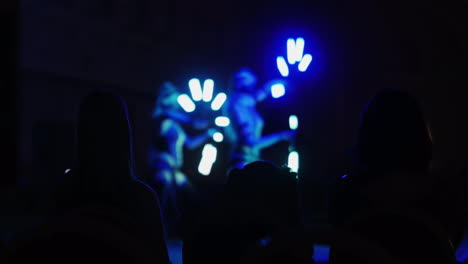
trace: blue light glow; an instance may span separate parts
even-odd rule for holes
[[[213,134],[213,139],[214,141],[220,143],[218,142],[222,142],[224,139],[224,137],[222,133],[218,132],[217,132]]]
[[[271,93],[273,98],[277,98],[282,97],[285,93],[285,88],[283,84],[282,83],[278,83],[271,86]]]
[[[288,160],[288,166],[291,170],[293,172],[297,173],[299,168],[299,156],[298,152],[294,151],[293,151],[289,153]]]
[[[287,55],[288,63],[292,65],[293,64],[296,62],[297,55],[296,44],[294,39],[290,38],[287,41]]]
[[[295,58],[296,62],[300,62],[302,60],[304,49],[305,44],[305,40],[302,38],[300,37],[296,39],[295,48]]]
[[[277,67],[280,73],[283,77],[288,77],[289,73],[289,69],[285,59],[281,56],[278,56],[277,59]]]
[[[200,80],[196,78],[192,78],[194,79],[189,80],[189,87],[192,97],[193,100],[196,101],[200,101],[202,98],[202,90]]]
[[[177,100],[179,104],[184,110],[184,111],[189,112],[193,112],[196,108],[196,107],[194,103],[187,94],[182,94],[178,96]]]
[[[211,172],[212,167],[215,162],[216,162],[217,156],[217,148],[210,144],[206,144],[203,149],[202,153],[202,157],[198,167],[198,172],[204,176],[208,176]]]
[[[212,79],[208,79],[204,81],[203,90],[203,101],[208,102],[209,102],[212,100],[214,87],[214,82]]]
[[[289,118],[289,125],[291,130],[296,130],[298,127],[298,119],[296,115],[291,115]]]
[[[304,72],[305,72],[312,61],[312,55],[309,54],[305,54],[298,66],[299,71]]]
[[[216,117],[215,122],[216,125],[220,127],[225,127],[229,126],[230,122],[230,119],[228,117],[222,116],[218,116],[220,117]]]
[[[211,105],[211,107],[213,111],[217,111],[222,107],[225,102],[227,98],[227,95],[224,93],[220,93],[218,94],[217,94]]]

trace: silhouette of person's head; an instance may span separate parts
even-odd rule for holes
[[[78,127],[77,133],[78,137],[78,169],[80,176],[83,180],[88,176],[98,174],[102,177],[107,175],[111,175],[110,181],[129,180],[132,176],[132,166],[133,162],[131,129],[126,106],[122,98],[107,92],[99,91],[86,96],[80,105]],[[96,178],[88,180],[98,180]]]
[[[254,210],[260,211],[265,209],[265,212],[271,213],[271,220],[276,221],[275,218],[283,223],[295,225],[300,222],[299,215],[297,185],[296,174],[290,171],[290,169],[285,167],[279,167],[269,162],[262,161],[258,161],[249,164],[241,169],[233,169],[228,176],[228,181],[226,187],[227,193],[235,200],[253,207]]]
[[[386,90],[377,94],[367,105],[362,114],[358,137],[358,149],[361,169],[368,172],[388,172],[401,170],[410,171],[426,171],[428,170],[432,152],[432,144],[427,125],[424,120],[422,112],[416,100],[406,92],[394,90]]]

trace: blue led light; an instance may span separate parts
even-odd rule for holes
[[[304,38],[299,37],[299,38],[296,39],[295,48],[296,49],[295,54],[295,60],[296,62],[300,62],[302,59],[304,50],[305,42]]]
[[[213,111],[217,111],[222,107],[225,102],[227,98],[227,95],[224,93],[221,93],[217,94],[213,101],[212,100],[211,107]]]
[[[298,127],[298,119],[296,115],[291,115],[289,118],[289,125],[291,130],[296,130]]]
[[[277,98],[282,97],[285,93],[285,86],[281,83],[276,83],[278,84],[273,84],[271,87],[271,93],[273,98]]]
[[[222,142],[224,139],[224,137],[222,133],[218,132],[217,132],[213,134],[213,139],[214,141],[220,143],[218,142]]]
[[[203,94],[202,98],[204,102],[209,102],[212,100],[214,87],[214,82],[212,79],[208,79],[204,81],[203,90]]]
[[[291,170],[293,172],[297,173],[299,168],[299,156],[298,152],[294,151],[293,151],[289,153],[288,160],[288,166]]]
[[[305,72],[312,61],[312,55],[308,54],[305,54],[298,66],[298,70],[302,72]]]
[[[216,117],[215,122],[216,125],[220,127],[226,127],[230,125],[230,119],[228,117],[222,116],[218,116],[220,117]]]
[[[295,40],[291,38],[290,37],[287,41],[287,55],[288,63],[292,65],[293,64],[296,62],[297,58],[297,53]]]
[[[189,80],[189,87],[193,101],[199,101],[201,100],[203,96],[200,80],[196,78],[192,78],[194,79]]]
[[[284,57],[280,56],[278,56],[277,59],[277,67],[280,73],[283,77],[288,77],[289,73],[289,68]]]
[[[203,149],[202,153],[202,157],[198,167],[198,172],[204,176],[208,176],[211,172],[212,167],[215,162],[216,162],[217,156],[217,148],[210,144],[206,144]]]
[[[187,94],[182,94],[178,96],[177,100],[179,104],[184,110],[184,111],[189,112],[193,112],[196,108],[196,107],[194,103]]]

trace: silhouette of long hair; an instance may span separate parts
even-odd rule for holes
[[[125,103],[121,97],[104,91],[99,91],[91,94],[84,98],[80,106],[78,126],[77,133],[78,137],[77,144],[77,167],[80,181],[84,186],[100,184],[111,184],[130,180],[135,178],[134,171],[132,131],[129,121],[127,108]]]
[[[418,102],[407,92],[396,90],[386,90],[377,94],[367,105],[362,114],[358,137],[358,150],[361,168],[366,171],[389,171],[402,169],[409,170],[427,170],[431,159],[432,150],[432,144],[428,129]]]

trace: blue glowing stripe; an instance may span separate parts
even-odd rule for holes
[[[271,87],[271,93],[273,98],[277,98],[282,97],[285,93],[285,88],[283,84],[281,83],[276,83],[278,84],[273,84]]]
[[[220,143],[218,142],[222,142],[224,139],[224,137],[222,133],[218,132],[217,132],[213,134],[213,139],[214,141]]]
[[[212,100],[214,87],[214,82],[212,79],[208,79],[204,81],[203,90],[203,101],[208,102],[209,102]]]
[[[201,84],[199,79],[194,78],[190,80],[189,81],[189,87],[193,101],[200,101],[202,98],[202,91]]]
[[[278,56],[277,59],[277,67],[280,73],[283,77],[288,77],[289,73],[289,69],[285,59],[281,56]]]
[[[300,37],[296,39],[295,48],[295,60],[296,62],[300,62],[302,60],[304,49],[305,44],[305,40],[302,38]]]
[[[206,144],[203,149],[202,153],[202,157],[198,167],[198,172],[204,176],[208,176],[211,172],[212,167],[215,162],[216,162],[217,156],[217,148],[210,144]]]
[[[219,93],[215,98],[211,104],[211,107],[213,111],[217,111],[222,107],[225,102],[227,98],[227,95],[224,93]]]
[[[296,172],[297,174],[299,167],[299,156],[298,152],[294,151],[293,151],[289,153],[288,160],[288,166],[291,170],[292,172]]]
[[[298,127],[298,117],[295,115],[291,115],[289,118],[289,125],[291,130],[296,130]]]
[[[220,127],[226,127],[230,125],[230,119],[228,117],[220,116],[218,117],[216,117],[215,122],[216,125]]]
[[[296,44],[294,39],[290,38],[287,41],[287,55],[288,63],[290,64],[294,64],[296,61],[297,55]]]
[[[312,61],[312,55],[308,54],[305,54],[298,66],[298,70],[302,72],[305,72]]]
[[[182,94],[178,96],[177,100],[179,104],[184,110],[184,111],[189,112],[193,112],[196,108],[196,107],[194,103],[187,94]]]

